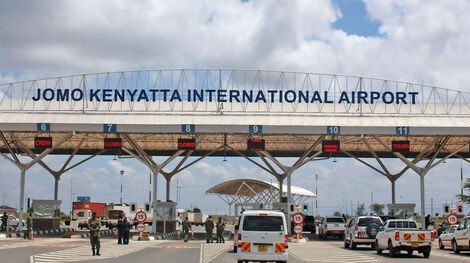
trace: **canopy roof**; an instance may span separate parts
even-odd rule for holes
[[[279,183],[273,183],[267,182],[251,179],[236,179],[234,180],[226,181],[219,184],[213,187],[206,191],[206,193],[221,194],[232,195],[247,196],[252,197],[266,190],[271,189],[279,190]],[[291,194],[308,197],[316,197],[315,193],[312,192],[304,188],[297,186],[291,186]],[[283,185],[283,193],[287,195],[287,185]]]

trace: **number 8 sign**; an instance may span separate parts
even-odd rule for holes
[[[140,223],[145,221],[147,218],[147,216],[145,212],[144,211],[140,211],[138,212],[137,212],[135,216],[136,220],[136,221]]]

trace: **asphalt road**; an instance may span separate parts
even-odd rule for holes
[[[33,241],[27,241],[13,238],[0,241],[0,262],[33,262],[37,263],[46,262],[62,262],[74,260],[82,262],[98,263],[123,262],[157,262],[174,263],[178,262],[189,263],[207,262],[216,263],[231,263],[236,262],[236,255],[230,251],[233,244],[229,241],[225,244],[206,244],[196,240],[185,243],[179,240],[173,240],[142,242],[131,242],[130,246],[117,245],[114,239],[103,239],[102,257],[92,257],[88,239],[78,239],[74,240],[58,238],[38,238]],[[437,246],[437,241],[432,251],[430,259],[424,259],[421,254],[415,253],[411,256],[405,253],[395,258],[389,258],[386,250],[383,255],[377,255],[375,250],[365,247],[360,247],[356,250],[343,249],[343,241],[332,240],[326,241],[315,240],[307,243],[290,244],[289,251],[289,262],[295,263],[304,262],[319,262],[372,263],[379,262],[383,263],[396,262],[424,262],[435,263],[446,262],[453,263],[470,262],[470,252],[462,252],[459,256],[448,250],[440,250]]]

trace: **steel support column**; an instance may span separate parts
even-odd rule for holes
[[[24,205],[25,199],[24,201],[25,195],[25,180],[26,172],[27,168],[23,167],[21,167],[20,170],[20,192],[19,205],[19,209],[18,213],[19,221],[18,227],[20,232],[23,230],[23,226],[22,222],[24,213]]]
[[[59,181],[60,177],[56,176],[54,176],[54,200],[58,201],[56,200],[58,200],[58,195]]]
[[[292,212],[290,209],[292,203],[291,184],[291,179],[294,169],[289,169],[288,173],[287,171],[287,177],[286,175],[287,181],[287,221],[288,233],[291,233],[291,226],[292,222],[291,218]]]

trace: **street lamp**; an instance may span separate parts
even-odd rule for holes
[[[123,183],[122,185],[123,179],[124,170],[120,170],[121,179],[120,194],[120,204],[124,203],[123,202],[122,197]]]

